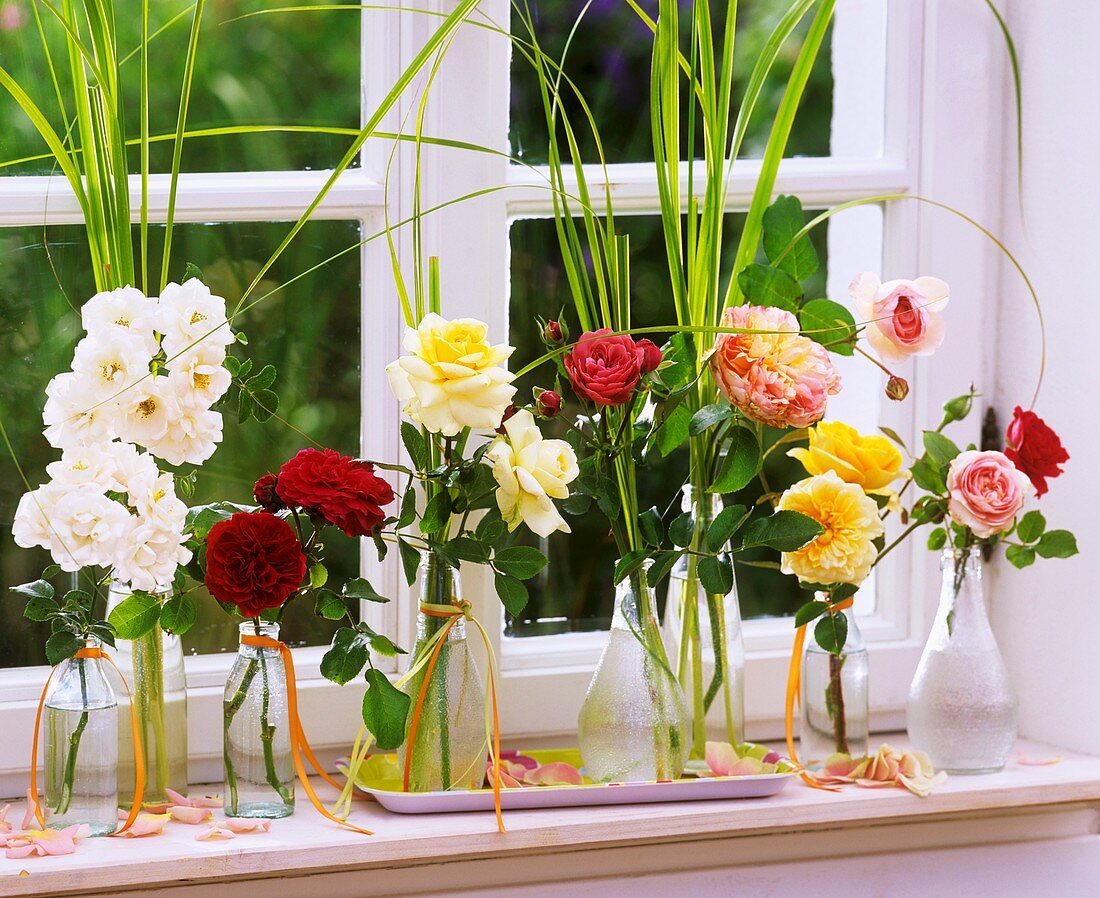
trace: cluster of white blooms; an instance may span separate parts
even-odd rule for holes
[[[171,464],[199,464],[211,456],[222,437],[222,416],[211,407],[229,389],[231,378],[223,363],[234,336],[227,321],[225,303],[196,278],[168,285],[157,300],[130,286],[95,295],[81,310],[85,334],[76,347],[71,371],[57,376],[49,383],[43,416],[47,441],[63,451],[61,459],[47,466],[50,482],[22,496],[13,523],[13,537],[21,547],[43,546],[63,570],[74,571],[90,565],[112,568],[114,577],[144,591],[170,586],[178,564],[187,564],[192,554],[183,545],[187,507],[175,494],[173,475],[158,470],[157,456]]]

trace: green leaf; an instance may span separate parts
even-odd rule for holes
[[[760,445],[755,433],[747,427],[738,426],[731,429],[725,451],[725,457],[720,471],[714,482],[707,490],[712,493],[730,493],[742,489],[756,477],[760,469],[762,459]]]
[[[118,639],[135,640],[150,632],[158,622],[161,611],[160,604],[156,597],[146,592],[134,591],[109,614],[108,621],[114,628]]]
[[[400,530],[406,528],[415,520],[416,514],[416,490],[411,484],[406,490],[402,500],[398,520],[395,527]]]
[[[274,383],[277,377],[277,373],[276,369],[273,365],[267,364],[256,374],[248,378],[247,385],[250,391],[255,394],[268,390]]]
[[[443,548],[449,554],[458,560],[481,564],[489,563],[490,549],[479,540],[471,537],[457,537],[444,544]]]
[[[879,430],[887,437],[902,449],[908,451],[905,441],[902,438],[896,431],[891,428],[884,426],[880,426]]]
[[[420,525],[421,532],[429,535],[437,533],[443,529],[449,519],[451,511],[451,503],[449,495],[445,490],[440,490],[427,503]]]
[[[689,437],[690,422],[692,417],[690,410],[686,405],[678,404],[663,420],[657,434],[657,447],[662,457],[666,457],[682,445]]]
[[[85,640],[68,630],[59,630],[51,635],[47,640],[45,647],[45,651],[48,662],[52,665],[56,665],[65,659],[73,657],[77,652],[85,646]]]
[[[399,654],[407,654],[404,650],[399,647],[390,639],[384,635],[372,631],[366,634],[372,650],[378,654],[387,657],[395,657]]]
[[[398,537],[398,546],[404,573],[408,585],[412,585],[415,582],[417,569],[420,562],[420,554],[417,549],[402,538]]]
[[[177,635],[183,635],[191,629],[198,617],[198,609],[195,600],[189,593],[179,592],[172,595],[165,601],[160,613],[160,625],[164,630]]]
[[[948,465],[953,459],[959,455],[960,451],[953,441],[939,433],[934,431],[923,431],[923,441],[927,454],[935,463],[941,467]]]
[[[62,610],[67,611],[78,612],[83,611],[90,614],[92,609],[94,599],[92,595],[85,590],[74,589],[67,592],[64,597],[62,604]]]
[[[845,306],[827,299],[819,298],[806,303],[799,312],[799,317],[801,329],[805,336],[824,346],[830,351],[841,355],[850,356],[854,355],[854,348],[857,337],[855,320],[852,314]]]
[[[636,571],[642,566],[648,556],[644,550],[637,550],[629,552],[618,560],[615,565],[613,576],[613,581],[616,585]]]
[[[700,559],[698,566],[699,581],[706,592],[711,595],[725,596],[732,591],[734,583],[733,565],[728,554],[724,553],[717,556],[707,556]]]
[[[194,278],[205,284],[205,280],[202,270],[193,262],[188,262],[185,267],[182,283]]]
[[[930,551],[938,551],[945,546],[947,539],[947,533],[945,529],[941,528],[935,528],[928,534],[927,546]]]
[[[1016,568],[1022,569],[1031,565],[1036,559],[1036,552],[1034,548],[1030,546],[1025,546],[1009,545],[1006,549],[1006,559]]]
[[[498,573],[494,577],[495,588],[498,596],[507,611],[513,616],[517,616],[523,611],[529,600],[528,590],[522,581],[514,577]]]
[[[664,528],[661,515],[656,507],[652,507],[639,515],[639,527],[642,537],[648,545],[659,546],[664,539]]]
[[[734,411],[732,406],[726,403],[717,403],[701,407],[691,418],[689,424],[689,435],[696,436],[730,418]]]
[[[1069,530],[1051,530],[1044,532],[1036,546],[1036,550],[1042,558],[1067,558],[1079,554],[1075,536]]]
[[[330,650],[321,658],[320,671],[325,678],[342,685],[357,677],[369,661],[369,642],[364,635],[349,627],[341,627],[336,631]]]
[[[309,567],[309,579],[311,588],[318,589],[326,584],[328,580],[328,571],[324,564],[316,562]]]
[[[345,583],[342,590],[342,595],[345,599],[362,600],[383,604],[388,603],[389,599],[379,594],[374,588],[370,582],[363,578],[353,578]]]
[[[827,652],[838,655],[842,653],[847,640],[848,624],[846,616],[842,613],[832,613],[822,618],[815,627],[814,635],[819,646]]]
[[[540,550],[527,546],[513,546],[496,551],[493,558],[493,563],[499,572],[523,580],[532,578],[545,568],[549,560]]]
[[[191,510],[188,515],[188,529],[198,540],[205,540],[213,526],[221,521],[230,518],[235,512],[233,508],[210,505]]]
[[[373,736],[379,749],[384,750],[393,750],[399,748],[405,740],[406,721],[411,702],[410,697],[395,687],[381,671],[372,668],[365,673],[368,688],[364,696],[362,710],[364,723]]]
[[[23,614],[27,619],[40,622],[48,620],[61,609],[53,595],[35,595],[27,599]]]
[[[802,606],[796,611],[795,618],[795,627],[801,627],[806,625],[822,615],[828,610],[829,604],[825,602],[815,600],[807,603]]]
[[[250,395],[244,388],[239,391],[238,406],[238,423],[243,424],[254,414],[254,404]]]
[[[799,283],[785,271],[758,263],[751,263],[738,274],[737,283],[749,304],[779,308],[796,313],[803,292]]]
[[[819,260],[808,234],[803,236],[791,247],[791,241],[805,225],[805,219],[801,203],[797,197],[780,195],[764,213],[762,218],[763,232],[763,247],[768,260],[800,282],[804,281],[819,269]],[[789,246],[790,250],[777,262],[778,258]]]
[[[768,517],[760,518],[750,523],[744,531],[742,549],[762,546],[784,552],[796,551],[809,543],[823,532],[823,527],[814,519],[799,512],[781,510]]]
[[[33,598],[46,599],[54,599],[55,595],[54,587],[46,580],[41,579],[9,588],[11,592],[29,599]]]
[[[707,547],[712,552],[719,552],[724,548],[732,536],[749,516],[749,512],[744,505],[732,505],[725,508],[716,516],[707,533]]]
[[[242,331],[238,331],[235,336],[235,340],[239,345],[246,346],[250,343],[246,333]]]
[[[692,541],[694,530],[694,524],[692,515],[687,511],[673,520],[669,528],[669,537],[674,545],[682,547],[689,547]]]
[[[915,461],[910,469],[914,481],[920,488],[937,495],[946,492],[946,482],[943,470],[928,455],[924,455]]]
[[[280,402],[277,394],[270,390],[254,391],[252,397],[254,409],[253,414],[256,419],[261,422],[267,421],[278,411]]]
[[[506,526],[501,518],[499,510],[494,508],[488,511],[479,522],[475,531],[476,538],[484,544],[493,545],[503,536],[506,530]]]
[[[1046,520],[1040,511],[1034,510],[1026,513],[1020,520],[1017,526],[1017,535],[1023,543],[1033,543],[1041,537],[1046,529]]]
[[[347,611],[344,600],[333,591],[326,589],[322,589],[317,592],[315,604],[315,613],[324,619],[334,621],[343,619],[346,615]]]
[[[659,553],[655,556],[653,564],[649,569],[647,578],[648,582],[651,587],[656,587],[672,569],[676,562],[681,558],[683,553],[679,551],[667,551]]]
[[[401,434],[402,440],[412,462],[413,468],[419,472],[427,471],[428,464],[428,449],[423,435],[419,429],[407,421],[402,421],[401,426]]]

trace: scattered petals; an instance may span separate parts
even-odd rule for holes
[[[1063,758],[1059,756],[1044,758],[1039,758],[1022,753],[1017,755],[1017,763],[1023,766],[1049,766],[1057,764],[1061,762]],[[2,815],[0,815],[0,820],[2,820]]]
[[[34,793],[28,787],[27,794],[27,807],[21,825],[21,829],[25,831],[29,829],[35,819],[35,810],[36,802]]]
[[[268,832],[271,827],[271,821],[267,819],[247,818],[237,818],[227,817],[225,821],[225,826],[235,833]]]
[[[558,761],[545,764],[526,772],[525,781],[528,785],[542,786],[567,785],[579,786],[583,784],[583,779],[577,768],[567,763]]]
[[[161,814],[145,813],[140,813],[136,818],[133,824],[122,835],[129,838],[135,838],[161,834],[167,822],[172,819],[170,814],[166,813]]]
[[[733,746],[728,743],[707,741],[705,748],[705,757],[708,767],[715,776],[729,776],[733,767],[738,762],[738,756]]]
[[[508,762],[519,765],[526,769],[536,769],[539,765],[537,760],[529,756],[524,755],[517,751],[503,751],[500,753],[501,763]]]
[[[6,821],[6,817],[10,809],[11,805],[6,803],[1,810],[0,808],[0,834],[11,832],[13,828],[12,824],[11,824]]]
[[[753,776],[765,774],[765,766],[759,759],[752,757],[745,757],[740,759],[731,767],[726,775],[733,776]]]
[[[226,827],[222,827],[215,824],[211,826],[206,830],[196,835],[195,841],[210,841],[236,838],[236,834],[230,829]]]
[[[173,805],[168,808],[168,815],[173,819],[179,822],[191,825],[196,825],[210,819],[212,815],[211,811],[207,808],[200,808],[188,806],[177,806]]]
[[[885,743],[875,755],[854,759],[845,754],[834,754],[827,759],[821,771],[807,774],[819,785],[830,786],[853,784],[865,788],[902,787],[920,797],[926,797],[948,778],[945,772],[936,772],[926,752],[895,749]]]
[[[165,790],[169,800],[168,804],[177,807],[206,808],[221,808],[224,803],[222,798],[218,796],[187,797],[169,788]]]
[[[6,858],[14,859],[32,856],[60,856],[74,853],[78,842],[89,837],[91,830],[87,824],[76,824],[60,830],[29,830],[7,836]]]

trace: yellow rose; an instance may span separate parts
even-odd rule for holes
[[[799,460],[810,475],[818,475],[833,470],[841,480],[860,486],[868,493],[890,493],[889,485],[901,475],[903,459],[899,450],[884,436],[862,434],[852,427],[840,421],[819,423],[809,431],[809,447],[789,450],[788,455]]]
[[[459,319],[449,321],[434,313],[428,313],[416,328],[407,328],[403,342],[410,355],[403,356],[385,367],[392,391],[402,404],[404,413],[415,423],[421,424],[431,432],[453,437],[464,428],[497,429],[516,389],[510,385],[515,376],[501,366],[514,350],[505,344],[491,345],[487,339],[487,324],[473,319]]]
[[[857,485],[846,483],[832,470],[795,483],[781,497],[778,508],[802,513],[819,522],[825,531],[799,551],[782,553],[782,572],[797,575],[799,581],[829,585],[844,583],[858,585],[868,576],[878,552],[873,541],[885,532],[876,504]]]

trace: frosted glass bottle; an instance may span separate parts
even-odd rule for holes
[[[1018,701],[988,619],[984,597],[980,548],[975,546],[965,550],[945,548],[941,561],[942,583],[937,615],[910,688],[908,708],[908,732],[914,747],[928,753],[935,767],[956,775],[996,772],[1004,766],[1016,740],[1018,716]]]
[[[857,758],[869,753],[869,663],[867,650],[853,610],[849,608],[843,612],[848,622],[847,636],[843,651],[838,655],[827,652],[817,644],[811,631],[807,635],[801,674],[801,700],[800,759],[808,768],[818,767],[833,753],[845,753]]]

